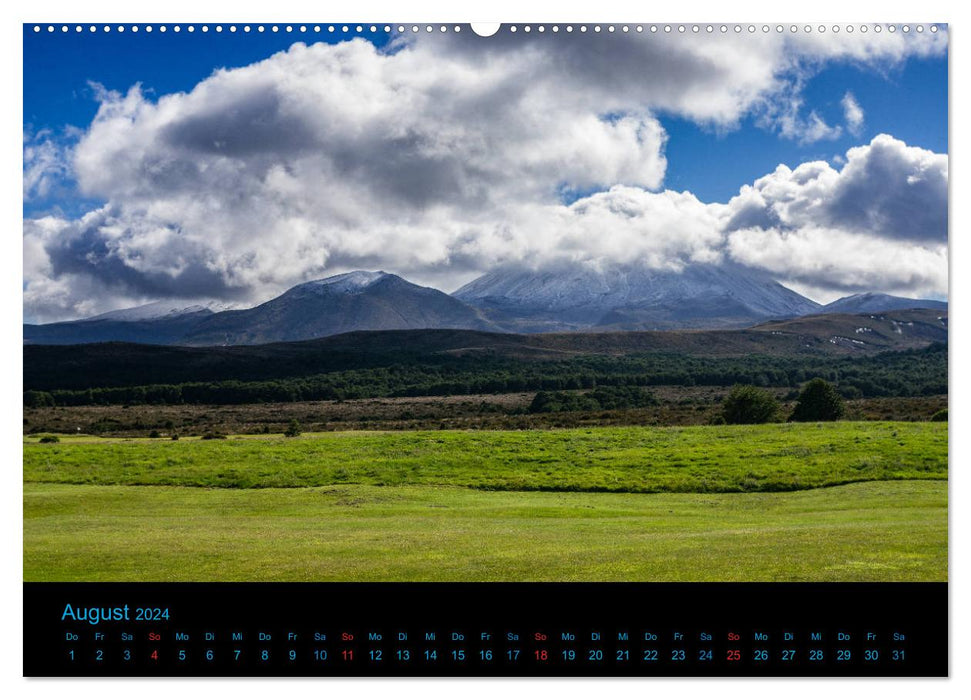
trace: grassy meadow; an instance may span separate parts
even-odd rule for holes
[[[873,480],[947,478],[947,423],[840,422],[812,424],[771,424],[752,426],[696,426],[677,428],[621,427],[539,431],[419,431],[330,433],[293,438],[250,436],[219,440],[65,438],[58,444],[38,444],[36,436],[24,440],[24,481],[82,484],[155,485],[232,488],[288,488],[340,484],[457,486],[490,490],[596,491],[645,493],[684,492],[786,491]]]
[[[786,493],[726,494],[612,494],[509,492],[499,494],[452,487],[376,486],[356,485],[287,489],[229,489],[31,484],[25,485],[25,580],[130,581],[236,580],[245,581],[767,581],[946,580],[946,481],[901,481],[864,483]]]
[[[618,427],[544,431],[438,431],[330,433],[297,437],[243,436],[222,440],[115,439],[63,436],[58,444],[38,444],[36,435],[24,440],[24,580],[151,581],[179,580],[318,581],[628,581],[938,581],[947,579],[947,423],[841,422],[752,426]]]

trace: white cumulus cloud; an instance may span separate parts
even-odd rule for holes
[[[745,188],[730,203],[704,203],[688,192],[664,191],[666,133],[656,115],[667,112],[726,131],[751,114],[784,136],[809,142],[830,138],[839,130],[802,105],[799,91],[808,74],[830,59],[889,66],[914,55],[940,54],[946,46],[944,34],[903,37],[888,34],[846,37],[610,35],[476,37],[469,33],[403,40],[382,51],[362,39],[309,46],[300,44],[250,66],[218,71],[189,91],[151,99],[137,84],[123,93],[98,90],[99,110],[71,152],[70,169],[79,193],[105,204],[74,221],[50,217],[24,222],[25,314],[41,321],[69,318],[163,298],[259,301],[302,281],[356,268],[384,269],[449,290],[498,264],[526,261],[536,265],[563,260],[635,260],[658,268],[731,257],[790,276],[841,289],[863,278],[857,269],[783,263],[784,255],[758,252],[821,244],[821,231],[938,253],[946,243],[947,158],[882,136],[846,154],[847,162],[839,172],[823,162],[779,169]],[[944,290],[941,276],[920,272],[899,288]],[[38,150],[30,188],[42,189],[47,156]]]
[[[911,295],[945,295],[947,290],[947,156],[910,146],[888,135],[878,135],[867,145],[848,150],[845,163],[838,171],[823,161],[805,163],[794,169],[782,166],[743,189],[727,204],[732,214],[725,227],[730,256],[742,263],[766,269],[807,289],[822,290],[824,296],[875,289]]]

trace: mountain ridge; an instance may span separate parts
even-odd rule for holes
[[[279,296],[250,309],[215,314],[202,320],[186,337],[187,344],[255,344],[323,337],[359,330],[399,330],[444,327],[487,330],[490,326],[475,310],[441,291],[413,284],[392,273],[357,271],[304,283],[291,288]]]
[[[359,270],[301,283],[257,306],[238,310],[216,302],[157,302],[75,321],[23,326],[23,344],[79,344],[115,341],[170,345],[246,345],[307,340],[360,331],[440,329],[446,328],[528,334],[542,333],[736,329],[753,327],[768,321],[831,313],[874,312],[912,308],[921,304],[946,312],[947,302],[914,300],[877,293],[853,295],[822,306],[781,285],[767,274],[732,264],[694,264],[677,271],[621,266],[575,266],[569,269],[538,271],[509,267],[484,274],[450,295],[433,288],[416,285],[391,272]]]

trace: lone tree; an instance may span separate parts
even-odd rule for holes
[[[291,419],[284,433],[285,437],[298,437],[301,433],[301,429],[300,425],[296,419]]]
[[[836,421],[844,415],[844,408],[843,399],[833,385],[820,378],[816,378],[807,383],[800,394],[795,408],[789,420],[797,422],[818,421]]]
[[[776,418],[780,408],[779,403],[769,392],[750,385],[735,385],[723,402],[722,413],[725,423],[732,424],[757,424],[771,422]]]

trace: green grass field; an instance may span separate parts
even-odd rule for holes
[[[44,446],[29,438],[24,445],[24,580],[473,581],[804,581],[942,581],[947,579],[947,423],[838,423],[741,427],[627,428],[508,432],[335,433],[297,438],[236,438],[222,441],[110,440],[77,437]]]
[[[677,428],[620,427],[541,431],[423,431],[327,433],[297,438],[244,437],[224,440],[199,440],[68,438],[57,444],[37,444],[37,438],[27,439],[24,448],[24,477],[27,482],[253,488],[324,486],[336,484],[405,485],[444,485],[493,490],[603,491],[623,493],[785,491],[874,480],[947,478],[947,423],[842,422],[823,424],[774,424],[755,426],[696,426]]]

